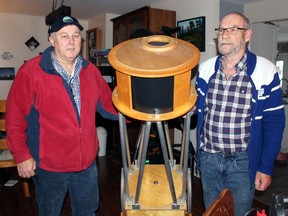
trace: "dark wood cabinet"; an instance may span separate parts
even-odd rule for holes
[[[131,12],[120,16],[115,18],[111,20],[113,23],[113,46],[118,44],[129,39],[131,34],[136,30],[141,29],[148,29],[151,31],[161,33],[161,26],[168,26],[175,29],[176,23],[176,12],[174,11],[159,9],[149,7],[151,6],[147,6]]]

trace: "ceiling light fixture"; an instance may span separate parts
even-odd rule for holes
[[[59,17],[62,16],[66,15],[69,16],[71,15],[71,7],[65,6],[64,5],[64,0],[62,0],[61,5],[58,9],[55,10],[55,9],[57,5],[57,0],[53,0],[52,7],[52,12],[46,16],[45,21],[46,25],[47,25],[51,26],[54,20]]]

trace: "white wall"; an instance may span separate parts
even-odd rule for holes
[[[16,71],[24,61],[33,57],[37,55],[43,51],[44,47],[48,45],[47,36],[43,38],[43,32],[47,33],[47,26],[40,24],[45,22],[44,18],[40,17],[25,16],[21,16],[13,14],[4,14],[0,13],[0,24],[1,28],[0,41],[0,56],[5,52],[9,52],[14,57],[9,60],[3,60],[3,58],[0,58],[0,67],[14,67]],[[0,81],[0,99],[6,99],[8,92],[13,81]],[[33,36],[40,44],[32,53],[25,44],[26,41]]]
[[[252,22],[256,22],[271,21],[276,20],[287,19],[288,17],[287,8],[288,10],[288,1],[286,0],[266,0],[259,2],[255,3],[251,3],[244,6],[244,13]]]
[[[236,11],[243,14],[244,12],[244,6],[240,4],[234,3],[228,3],[230,2],[222,1],[220,0],[220,18],[221,18],[228,13],[232,11]]]
[[[88,28],[90,29],[97,28],[100,30],[101,34],[101,45],[100,49],[111,49],[113,46],[113,24],[110,20],[118,16],[121,16],[118,14],[112,14],[106,13],[108,14],[101,14],[97,16],[92,19],[88,20]]]
[[[46,49],[50,45],[47,39],[48,32],[48,27],[45,23],[45,17],[32,16],[11,14],[0,13],[0,24],[1,28],[0,41],[0,56],[5,52],[10,52],[14,57],[10,60],[3,60],[3,58],[0,58],[0,67],[14,67],[16,72],[23,63],[24,61],[32,58],[38,55]],[[4,81],[0,80],[0,99],[6,99],[9,90],[12,83],[12,81]],[[32,35],[40,44],[33,52],[29,50],[25,43]],[[89,22],[79,20],[79,21],[83,26],[86,30]],[[84,54],[85,52],[85,46],[84,48]]]

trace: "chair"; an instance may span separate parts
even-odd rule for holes
[[[4,100],[0,100],[0,168],[6,168],[17,167],[16,163],[8,147],[6,137],[5,117],[6,109],[6,101]],[[28,182],[24,179],[23,180],[23,186],[24,196],[26,197],[30,197],[30,194]]]
[[[269,212],[269,216],[287,216],[288,214],[288,191],[278,194],[274,193],[272,195]]]
[[[232,193],[229,189],[226,189],[222,190],[218,198],[214,202],[203,214],[203,216],[233,216],[235,215],[234,210],[234,203]]]

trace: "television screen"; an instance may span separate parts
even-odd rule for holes
[[[191,43],[196,46],[199,50],[201,52],[205,51],[205,18],[203,15],[202,17],[198,17],[189,19],[182,20],[177,22],[177,28],[178,26],[180,30],[177,33],[177,38],[180,39],[187,41]]]

